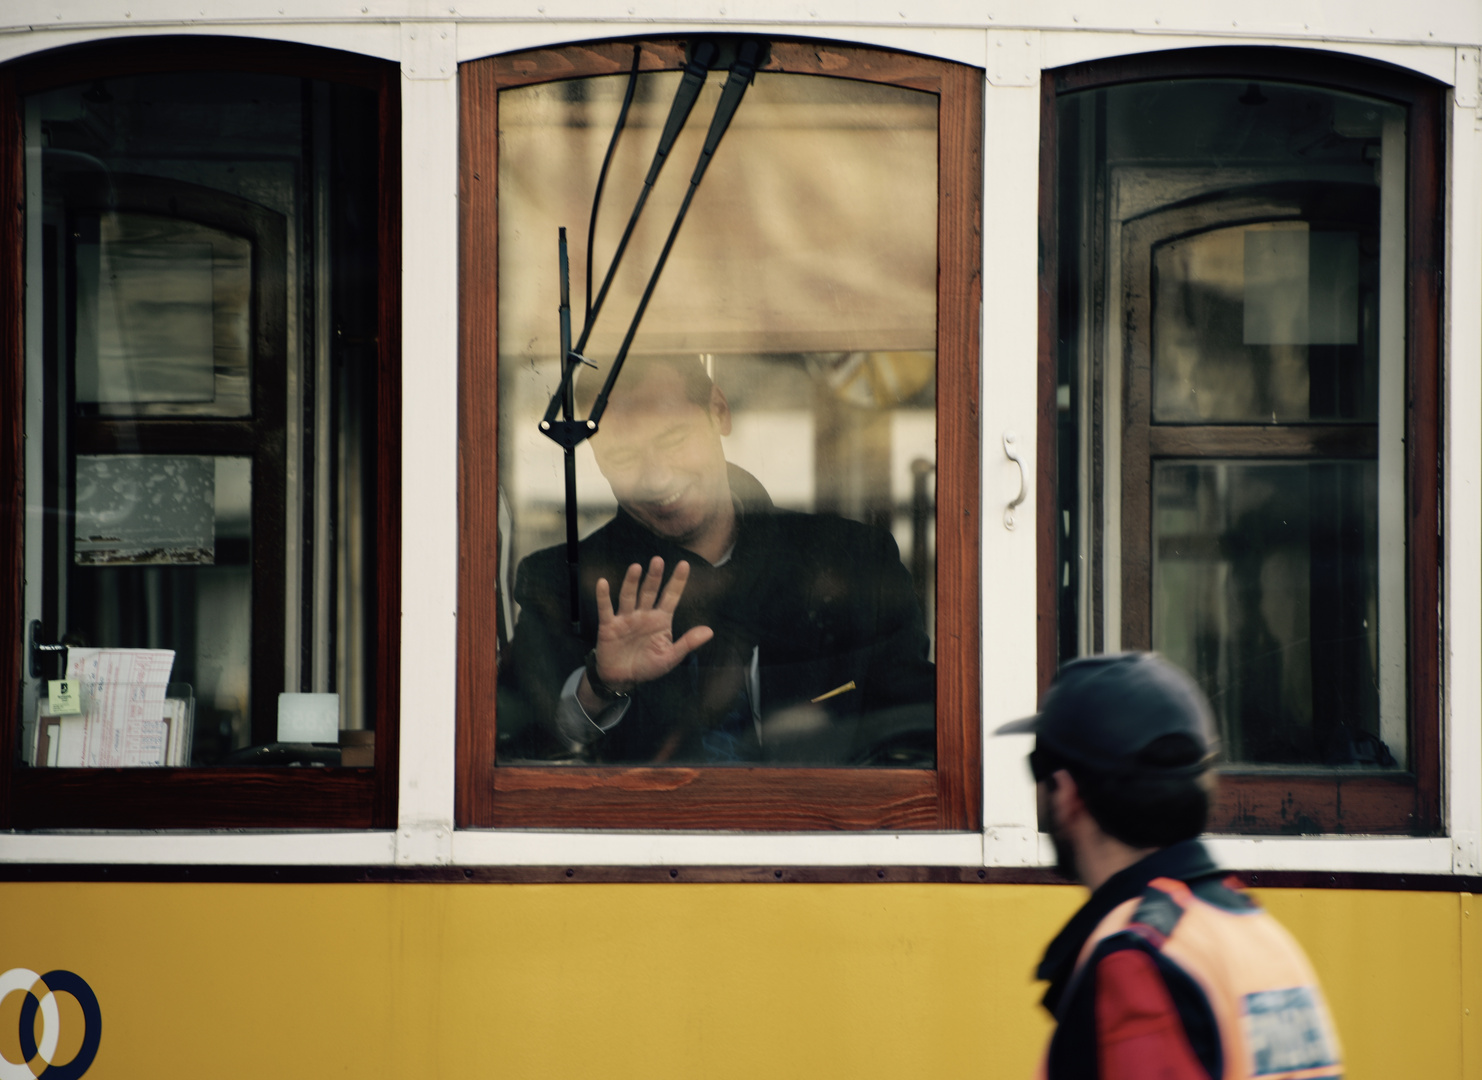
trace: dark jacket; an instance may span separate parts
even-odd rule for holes
[[[691,576],[673,622],[676,639],[693,626],[709,625],[716,636],[668,675],[638,688],[622,721],[582,750],[585,760],[608,763],[759,761],[848,765],[904,753],[902,764],[931,764],[935,675],[911,580],[888,533],[837,517],[765,510],[750,502],[740,516],[736,543],[729,560],[718,567],[644,528],[623,510],[580,544],[581,632],[573,632],[569,621],[565,548],[553,547],[528,556],[518,567],[513,596],[522,609],[500,673],[500,750],[505,759],[552,755],[549,727],[563,683],[596,642],[595,584],[604,577],[615,591],[629,565],[663,557],[666,581],[681,558],[691,563]],[[763,736],[758,739],[744,694],[753,648],[759,651]],[[810,700],[853,682],[856,687],[810,707]],[[773,725],[778,716],[801,707],[811,714]]]

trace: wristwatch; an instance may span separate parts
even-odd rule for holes
[[[596,648],[592,648],[585,656],[585,670],[589,686],[594,694],[604,700],[613,700],[626,698],[630,696],[631,688],[626,691],[620,691],[612,687],[602,680],[598,672]]]

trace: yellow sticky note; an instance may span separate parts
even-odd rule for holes
[[[81,714],[80,688],[75,679],[49,680],[49,714],[55,716]]]

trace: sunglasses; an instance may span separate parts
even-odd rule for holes
[[[1035,783],[1045,782],[1055,771],[1065,767],[1064,759],[1045,748],[1037,745],[1028,755],[1028,763]]]

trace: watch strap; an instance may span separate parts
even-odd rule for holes
[[[620,691],[607,684],[601,677],[598,671],[596,648],[592,648],[585,656],[585,670],[589,686],[595,695],[605,700],[615,700],[629,697],[631,691]]]

